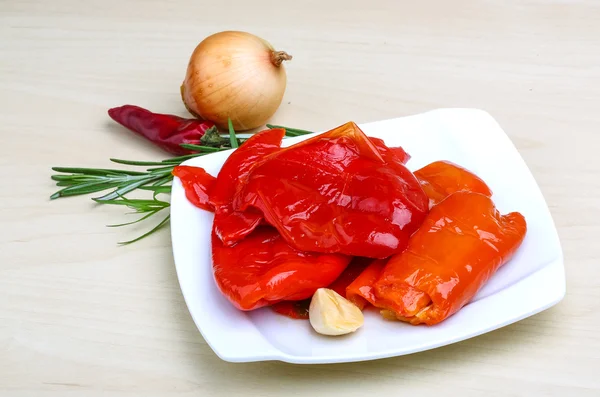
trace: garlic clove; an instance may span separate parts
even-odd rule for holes
[[[334,291],[326,288],[320,288],[313,295],[309,309],[309,320],[315,331],[321,334],[334,336],[347,334],[355,331],[363,325],[364,321],[364,317],[362,312],[357,306]]]

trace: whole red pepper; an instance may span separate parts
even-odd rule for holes
[[[185,149],[180,146],[182,144],[190,144],[201,145],[200,138],[211,128],[215,126],[213,122],[205,120],[193,119],[187,119],[173,115],[154,113],[150,111],[134,105],[125,105],[123,106],[109,109],[108,114],[113,120],[141,136],[149,140],[170,153],[177,155],[183,155],[193,153],[192,150]]]

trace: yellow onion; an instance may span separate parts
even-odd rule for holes
[[[235,130],[247,130],[261,126],[273,115],[281,103],[286,86],[286,72],[281,62],[293,58],[284,51],[277,51],[266,41],[250,33],[235,31],[225,31],[207,37],[195,48],[188,65],[186,76],[181,88],[182,99],[190,112],[202,118],[213,121],[221,128],[227,128],[228,118],[231,118]]]

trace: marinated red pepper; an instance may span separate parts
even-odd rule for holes
[[[213,270],[216,282],[223,294],[237,307],[243,310],[250,310],[283,301],[299,301],[311,297],[316,289],[326,286],[338,278],[352,258],[345,256],[307,253],[301,252],[289,246],[276,230],[270,227],[261,227],[232,247],[226,247],[214,233],[212,239]],[[212,197],[217,185],[215,179],[199,167],[179,166],[172,171],[181,181],[188,199],[192,204],[209,211],[214,210],[214,204],[209,202],[208,196]],[[302,318],[301,303],[283,303],[275,309],[291,317]]]
[[[311,297],[317,289],[331,284],[342,272],[351,260],[348,256],[333,254],[322,254],[302,252],[290,247],[277,231],[270,227],[259,227],[232,247],[226,247],[214,233],[212,239],[212,253],[214,277],[221,292],[238,309],[247,311],[284,301],[299,301]]]
[[[176,166],[173,170],[173,175],[178,177],[181,181],[187,198],[192,204],[202,209],[209,211],[214,211],[214,207],[209,200],[209,195],[215,184],[216,178],[206,172],[203,168],[188,166]]]
[[[347,297],[346,291],[348,286],[374,261],[372,258],[354,257],[350,263],[342,273],[333,283],[328,286],[328,288],[333,290],[342,296]]]
[[[353,282],[348,285],[346,289],[346,297],[357,306],[361,309],[364,309],[369,303],[373,305],[375,304],[376,300],[373,284],[378,280],[387,261],[387,259],[380,259],[378,260],[374,260],[362,271],[360,275],[353,280]]]
[[[411,156],[401,147],[389,147],[385,145],[384,141],[378,138],[369,137],[369,139],[387,162],[397,161],[402,164],[406,164],[410,160]]]
[[[215,185],[211,192],[210,200],[215,209],[214,231],[225,245],[231,245],[248,234],[261,223],[263,216],[259,211],[235,211],[232,206],[233,196],[240,187],[241,182],[246,178],[251,169],[265,156],[280,149],[281,143],[285,133],[285,129],[271,129],[263,131],[252,136],[230,155],[219,172]]]
[[[482,194],[462,191],[450,195],[431,210],[421,227],[411,238],[405,251],[390,258],[374,286],[374,305],[383,309],[384,316],[391,317],[414,324],[434,325],[454,314],[471,300],[479,290],[501,266],[509,260],[523,241],[527,229],[524,217],[516,211],[502,216],[496,209],[491,199]],[[364,298],[369,298],[361,293]]]
[[[481,179],[466,169],[448,161],[436,161],[416,171],[415,174],[429,198],[431,207],[444,199],[449,195],[458,191],[471,191],[483,194],[489,197],[492,195],[491,191]],[[362,309],[369,304],[375,304],[376,298],[374,288],[374,283],[378,280],[387,260],[373,261],[348,287],[346,293],[346,297]]]
[[[266,221],[277,229],[288,243],[299,250],[380,258],[387,257],[404,249],[410,236],[420,225],[428,210],[428,199],[414,176],[401,162],[384,158],[377,148],[354,123],[348,123],[335,129],[266,156],[250,170],[234,197],[233,208],[238,211],[261,211]],[[231,233],[219,235],[223,241],[235,241],[237,236]]]
[[[520,245],[526,233],[526,222],[520,213],[499,214],[490,198],[492,192],[482,180],[467,170],[450,162],[435,162],[416,172],[419,182],[403,165],[410,158],[402,148],[388,148],[381,140],[366,137],[354,124],[349,124],[286,149],[280,148],[283,131],[271,130],[256,135],[250,139],[228,159],[216,180],[199,168],[181,166],[175,169],[174,174],[181,178],[189,201],[202,208],[216,211],[212,244],[214,276],[221,291],[239,310],[250,310],[269,305],[277,312],[295,318],[308,318],[308,300],[319,287],[330,287],[362,308],[370,303],[382,310],[383,316],[416,324],[438,324],[467,304],[496,271],[509,260]],[[396,230],[385,227],[401,225],[400,232],[413,234],[404,236],[404,245],[378,241],[371,236],[373,231],[396,237]],[[404,249],[389,259],[356,258],[349,267],[351,257],[334,253],[341,252],[381,258]],[[427,199],[426,193],[435,205],[426,217]],[[278,228],[261,225],[265,221]]]
[[[369,258],[355,257],[335,281],[326,287],[333,290],[342,296],[346,296],[346,289],[363,271],[374,259]],[[295,319],[309,319],[309,311],[310,299],[301,301],[284,301],[271,306],[276,313]]]
[[[177,155],[183,155],[193,153],[193,151],[182,148],[180,144],[190,144],[201,145],[200,138],[211,128],[216,127],[213,122],[205,120],[183,118],[173,115],[155,113],[137,106],[131,105],[125,105],[123,106],[109,109],[108,114],[113,120],[141,136],[149,140],[170,153]]]
[[[469,191],[479,193],[489,197],[492,197],[492,192],[483,180],[468,170],[460,166],[448,161],[436,161],[414,172],[424,191],[430,199],[430,206],[437,204],[449,195],[455,192],[462,191]]]

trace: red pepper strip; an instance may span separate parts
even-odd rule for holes
[[[362,310],[370,303],[370,304],[374,305],[376,301],[373,285],[378,280],[387,261],[387,259],[373,260],[369,265],[346,289],[346,297]]]
[[[428,197],[430,198],[430,206],[437,204],[449,195],[458,191],[468,191],[480,193],[491,198],[492,192],[483,180],[468,170],[460,166],[448,161],[436,161],[418,170],[414,173]]]
[[[387,147],[384,142],[384,141],[378,138],[369,137],[370,140],[379,151],[384,159],[388,162],[394,161],[398,161],[402,164],[406,164],[410,160],[411,156],[401,147]],[[391,157],[393,156],[397,157],[394,159]]]
[[[173,170],[172,174],[180,179],[184,188],[187,199],[194,205],[202,209],[209,211],[215,211],[212,205],[209,201],[209,193],[215,185],[216,178],[207,173],[205,170],[199,167],[183,166],[176,166]]]
[[[285,129],[271,129],[254,134],[229,156],[220,171],[210,197],[211,202],[216,210],[214,224],[216,233],[225,245],[231,245],[251,232],[261,223],[263,217],[260,212],[251,210],[242,212],[236,211],[232,208],[232,199],[242,180],[246,178],[251,169],[265,156],[280,149],[282,140],[285,135]]]
[[[352,283],[373,260],[368,258],[355,257],[335,281],[326,287],[333,290],[342,296],[346,296],[346,289],[350,283]],[[272,309],[279,314],[295,319],[308,319],[309,317],[308,312],[311,299],[300,301],[286,301],[280,302],[272,306]]]
[[[318,288],[325,287],[335,280],[347,266],[351,259],[347,256],[301,252],[289,246],[276,230],[270,227],[260,227],[232,247],[226,247],[214,233],[212,239],[212,251],[214,278],[220,290],[234,306],[241,310],[251,310],[286,300],[303,300],[311,297]]]
[[[140,107],[132,105],[126,105],[109,109],[108,114],[113,120],[141,136],[154,143],[168,152],[177,155],[183,155],[193,153],[194,151],[182,148],[180,144],[191,144],[200,145],[200,139],[209,128],[216,126],[213,122],[205,120],[191,119],[187,119],[172,115],[154,113]]]
[[[275,304],[270,307],[277,313],[293,319],[309,319],[309,308],[311,299],[305,299],[307,300],[295,301],[283,301]]]
[[[251,170],[234,199],[233,208],[242,211],[255,207],[262,212],[267,222],[277,228],[287,242],[299,250],[380,258],[385,258],[404,249],[410,236],[420,225],[428,210],[428,199],[413,174],[398,161],[386,162],[375,146],[354,123],[348,123],[333,130],[268,155]]]
[[[333,290],[342,296],[347,297],[346,291],[348,286],[373,262],[372,258],[355,257],[346,268],[342,273],[328,288]]]
[[[527,227],[524,217],[518,211],[501,216],[490,198],[478,193],[461,191],[450,195],[432,209],[421,227],[411,238],[408,246],[403,253],[391,257],[375,285],[375,306],[384,309],[382,313],[386,318],[392,317],[415,324],[434,325],[451,316],[467,304],[498,269],[511,258],[524,239]]]

